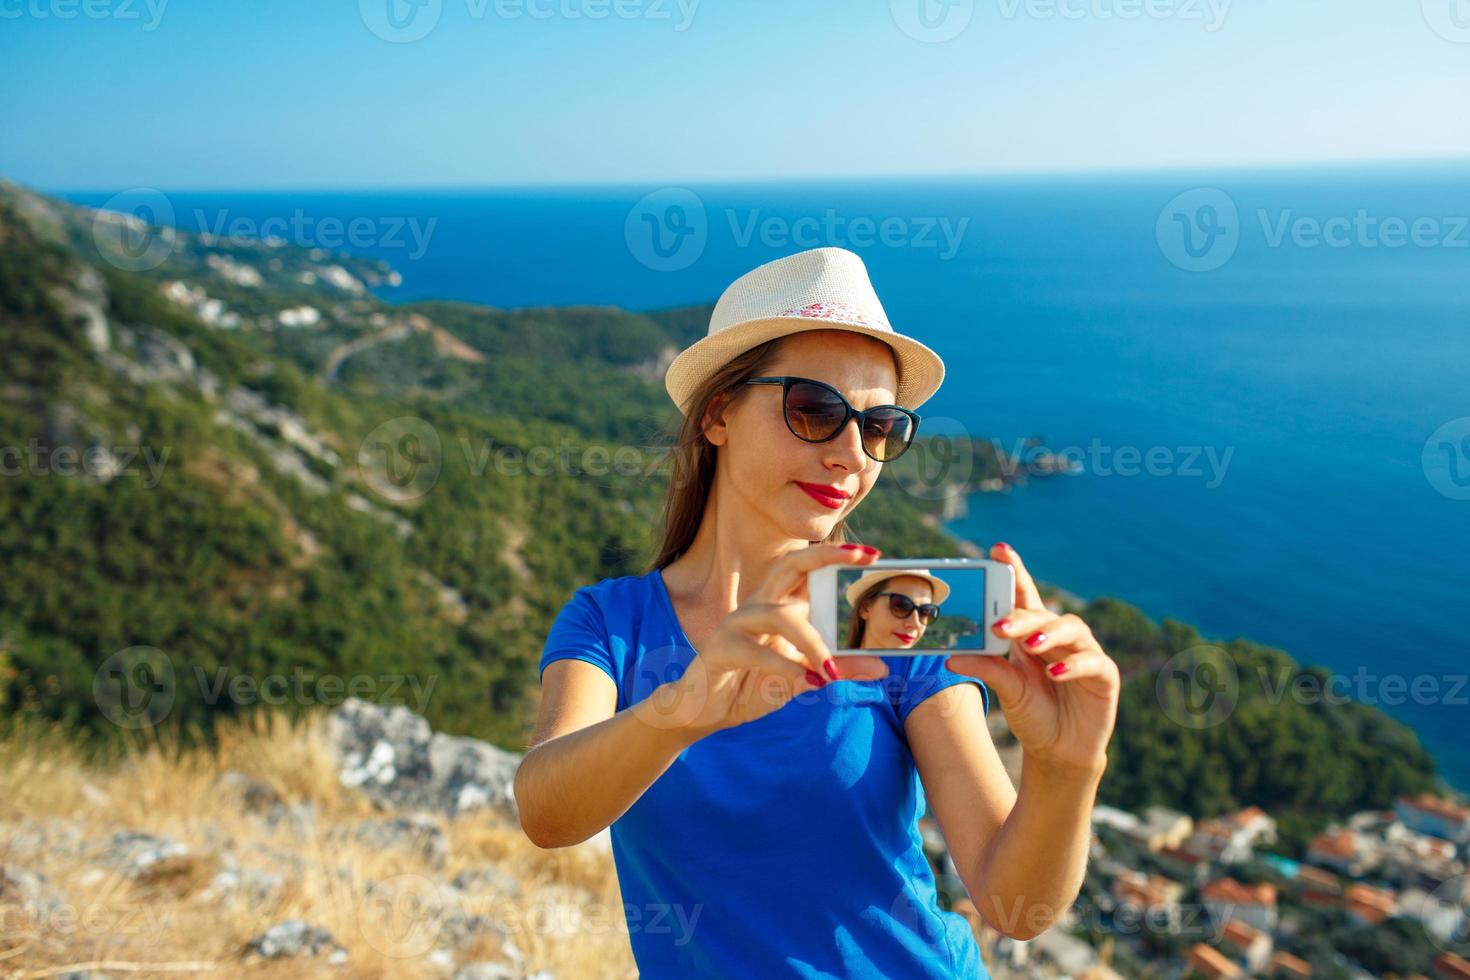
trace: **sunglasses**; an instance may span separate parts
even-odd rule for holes
[[[926,626],[933,623],[938,617],[940,610],[939,605],[931,603],[918,604],[910,597],[904,594],[895,592],[879,592],[874,596],[888,596],[890,609],[893,615],[900,620],[906,618],[917,608],[919,612],[920,621]]]
[[[875,461],[888,462],[900,457],[911,446],[921,418],[918,414],[896,405],[880,405],[861,411],[856,410],[837,389],[821,381],[791,376],[751,378],[745,384],[780,385],[783,390],[783,413],[786,424],[791,433],[806,442],[820,443],[832,440],[843,430],[850,419],[857,418],[864,452]]]

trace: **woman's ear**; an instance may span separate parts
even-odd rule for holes
[[[720,392],[710,399],[701,420],[701,428],[705,437],[711,445],[722,446],[728,438],[728,422],[725,416],[731,399],[729,392]]]

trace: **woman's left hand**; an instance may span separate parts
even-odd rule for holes
[[[992,559],[1010,564],[1016,573],[1014,611],[992,625],[995,635],[1012,638],[1010,658],[980,655],[952,655],[945,662],[952,671],[981,679],[999,699],[1008,725],[1023,747],[1023,762],[1101,773],[1106,765],[1106,751],[1115,723],[1121,683],[1118,666],[1103,650],[1084,621],[1072,613],[1057,616],[1047,609],[1017,552],[1000,542],[991,548]]]

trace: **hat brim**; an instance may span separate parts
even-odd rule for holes
[[[782,336],[812,330],[840,330],[870,336],[889,345],[898,355],[898,387],[894,401],[902,407],[915,410],[932,396],[942,384],[945,371],[943,362],[937,353],[917,340],[894,332],[860,324],[798,316],[779,316],[754,319],[736,324],[698,341],[680,353],[670,364],[665,375],[665,387],[682,414],[688,414],[691,400],[699,385],[735,357],[766,341]]]
[[[948,583],[920,569],[885,569],[867,573],[848,585],[844,593],[850,606],[855,605],[862,593],[874,584],[894,578],[908,576],[921,578],[928,581],[934,594],[933,600],[934,604],[942,604],[948,597],[951,591]]]

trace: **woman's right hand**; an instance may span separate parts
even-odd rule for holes
[[[680,677],[655,694],[651,705],[661,726],[682,728],[697,738],[764,717],[800,694],[827,685],[824,663],[832,658],[840,680],[876,680],[888,675],[888,666],[877,656],[845,656],[837,661],[811,622],[806,573],[828,564],[870,564],[879,554],[860,545],[818,544],[790,551],[778,558],[763,583],[736,609],[726,616]]]

